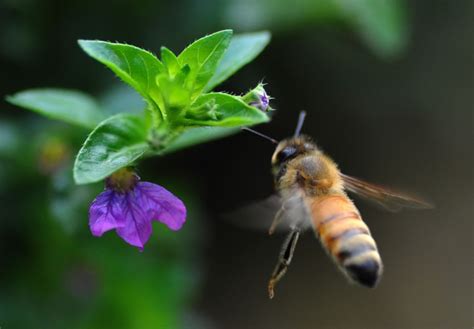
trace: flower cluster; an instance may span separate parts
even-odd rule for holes
[[[148,182],[142,182],[135,172],[129,168],[124,168],[111,175],[106,181],[106,188],[93,202],[89,211],[89,224],[92,234],[99,237],[109,230],[115,229],[118,235],[129,244],[143,250],[144,246],[149,239],[152,232],[152,221],[155,220],[165,224],[172,230],[180,230],[186,219],[186,208],[182,201],[161,186]]]
[[[141,181],[134,171],[125,167],[137,165],[144,156],[159,156],[228,135],[236,131],[238,127],[246,127],[271,121],[269,99],[262,83],[242,96],[212,90],[256,57],[270,41],[270,34],[264,31],[233,36],[233,30],[227,29],[204,36],[194,41],[178,54],[162,46],[160,58],[147,50],[124,43],[95,40],[78,40],[79,47],[92,58],[105,65],[142,97],[144,107],[141,113],[128,113],[128,109],[122,107],[109,111],[101,107],[93,96],[73,90],[54,88],[42,88],[26,90],[7,97],[10,103],[77,127],[90,129],[90,133],[74,159],[73,177],[76,184],[88,184],[102,181],[107,177],[105,190],[96,197],[89,209],[89,224],[93,236],[101,236],[109,230],[115,230],[120,237],[131,245],[143,249],[152,232],[152,221],[156,220],[165,224],[172,230],[179,230],[186,220],[186,209],[182,201],[164,188],[155,184]],[[56,171],[72,157],[68,145],[61,140],[48,142],[40,156],[40,169],[47,174]]]

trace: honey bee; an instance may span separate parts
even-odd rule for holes
[[[244,129],[270,140],[278,145],[271,159],[272,170],[274,177],[275,188],[280,198],[280,208],[274,218],[269,230],[269,234],[273,233],[281,222],[288,222],[289,232],[282,246],[277,263],[268,284],[268,296],[273,299],[275,285],[285,274],[291,262],[300,233],[307,228],[312,228],[326,251],[350,281],[371,288],[375,287],[381,278],[383,270],[383,264],[375,241],[352,200],[347,196],[346,191],[352,192],[377,202],[392,210],[403,207],[422,208],[429,208],[430,204],[406,195],[394,192],[341,173],[336,163],[327,155],[307,136],[300,134],[306,112],[301,112],[294,136],[279,142],[269,137],[248,128]]]

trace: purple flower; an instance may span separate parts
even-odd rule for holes
[[[129,244],[142,250],[152,232],[152,221],[156,220],[165,224],[172,230],[179,230],[185,222],[186,216],[186,209],[182,201],[161,186],[148,182],[141,182],[136,174],[127,167],[116,172],[106,180],[106,190],[98,195],[91,205],[89,212],[89,224],[92,234],[99,237],[109,230],[115,229],[118,235]]]
[[[266,112],[270,110],[269,103],[271,98],[266,92],[264,88],[264,84],[260,83],[254,89],[250,91],[242,97],[243,101],[247,103],[249,105],[257,108],[264,112]]]

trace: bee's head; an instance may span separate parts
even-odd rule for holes
[[[300,155],[303,155],[309,152],[317,149],[317,147],[308,136],[302,135],[301,136],[289,138],[281,141],[277,146],[275,151],[273,154],[271,161],[273,168],[280,168],[282,164],[284,164],[294,158]]]
[[[317,146],[308,136],[300,135],[301,129],[306,115],[306,111],[301,111],[298,120],[297,126],[293,137],[285,139],[279,142],[276,140],[259,132],[246,127],[241,128],[268,140],[277,145],[275,152],[273,154],[271,161],[273,172],[276,176],[276,177],[286,170],[286,163],[298,156],[303,155],[312,151],[317,150]]]

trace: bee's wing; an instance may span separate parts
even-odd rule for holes
[[[378,186],[347,175],[341,174],[344,183],[344,187],[349,191],[377,203],[386,209],[392,211],[398,211],[403,208],[424,209],[433,208],[433,205],[423,200],[404,194],[392,191],[383,187]]]
[[[277,194],[273,195],[266,199],[248,204],[228,213],[222,215],[223,219],[227,220],[237,226],[249,229],[264,231],[268,232],[274,221],[276,216],[279,215],[279,223],[275,228],[275,232],[286,232],[296,225],[303,229],[310,227],[309,212],[303,196],[299,192],[291,193],[291,197],[284,198]],[[283,211],[280,210],[284,207]]]
[[[275,194],[265,199],[252,202],[239,207],[236,209],[222,214],[220,217],[236,226],[247,229],[263,231],[268,231],[274,218],[282,204],[281,197]],[[285,231],[285,227],[281,226],[278,231]]]

